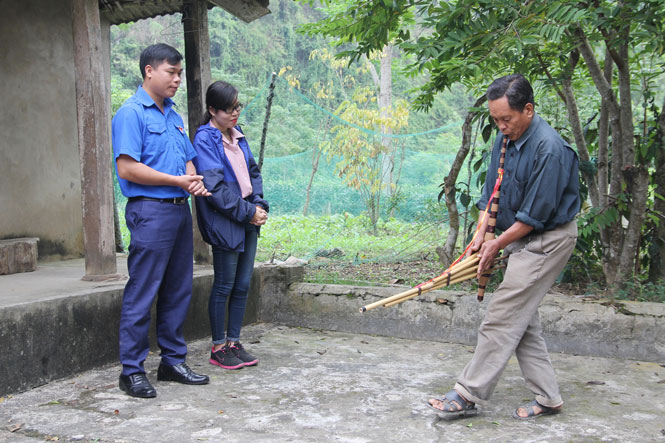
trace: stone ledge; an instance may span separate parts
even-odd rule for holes
[[[31,272],[35,270],[38,256],[37,243],[40,238],[32,238],[27,237],[20,238],[0,240],[0,275],[5,275],[26,272]]]
[[[344,285],[295,283],[284,294],[276,291],[269,297],[261,297],[261,320],[294,326],[413,339],[450,342],[475,345],[478,326],[482,319],[492,295],[487,294],[484,302],[478,304],[475,294],[447,291],[433,291],[390,308],[380,307],[363,313],[359,313],[359,307],[403,291],[404,287],[384,288],[348,286]],[[665,361],[665,304],[653,303],[622,302],[619,307],[558,294],[548,294],[540,307],[540,316],[549,351],[573,354],[661,362]]]

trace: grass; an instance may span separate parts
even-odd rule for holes
[[[336,260],[351,261],[355,263],[383,261],[396,261],[411,260],[432,253],[442,237],[443,227],[432,224],[414,224],[394,219],[380,220],[377,226],[377,234],[373,235],[368,218],[362,215],[337,214],[325,216],[280,215],[270,217],[267,224],[262,228],[257,254],[257,261],[265,261],[274,257],[280,260],[293,256],[303,259],[316,261],[320,257],[335,257]]]

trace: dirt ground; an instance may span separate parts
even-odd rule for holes
[[[421,260],[405,262],[370,262],[352,263],[334,260],[312,262],[305,267],[306,273],[305,280],[306,282],[382,286],[387,285],[399,285],[414,286],[441,274],[446,269],[434,260]],[[552,291],[569,295],[584,295],[594,298],[601,297],[597,289],[584,284],[558,283],[553,286]],[[456,290],[476,291],[476,284],[475,279],[455,285]],[[503,277],[500,270],[491,277],[488,288],[490,292],[495,289]]]

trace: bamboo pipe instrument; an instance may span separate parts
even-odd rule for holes
[[[477,272],[478,271],[474,270],[464,275],[461,275],[451,280],[450,283],[444,282],[433,286],[430,290],[434,290],[454,284],[455,284],[472,279],[477,276]],[[390,307],[416,297],[420,294],[416,294],[412,294],[391,302],[385,304],[384,307]],[[499,266],[494,266],[489,270],[493,271],[497,269],[505,268],[505,265],[501,265]]]
[[[500,190],[501,180],[503,175],[503,171],[508,140],[508,136],[504,136],[499,160],[499,165],[497,181],[497,187],[491,206],[487,229],[484,236],[484,241],[493,240],[495,236],[496,221],[499,207]],[[478,278],[478,287],[477,298],[479,302],[483,300],[487,284],[491,275],[491,270],[487,270],[489,271],[484,273]]]
[[[425,292],[469,280],[473,278],[477,275],[477,271],[479,259],[476,252],[474,253],[439,276],[425,283],[409,289],[403,292],[367,305],[360,308],[360,312],[366,312],[366,311],[380,306],[389,307],[415,297]],[[498,264],[508,257],[497,257],[492,264],[492,269],[496,269]]]

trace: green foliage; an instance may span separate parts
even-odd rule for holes
[[[314,259],[323,251],[338,248],[343,252],[337,259],[344,261],[364,262],[399,261],[411,259],[433,251],[442,233],[440,226],[430,223],[413,223],[401,221],[397,219],[380,219],[377,225],[378,235],[371,234],[371,222],[366,215],[353,216],[347,213],[324,216],[312,216],[292,215],[270,216],[268,223],[262,228],[257,255],[257,261],[266,261],[273,257],[283,260],[290,256],[309,260]]]
[[[629,281],[621,288],[615,292],[614,297],[620,300],[627,300],[643,302],[654,302],[665,303],[665,281],[661,280],[655,283],[635,281]]]

